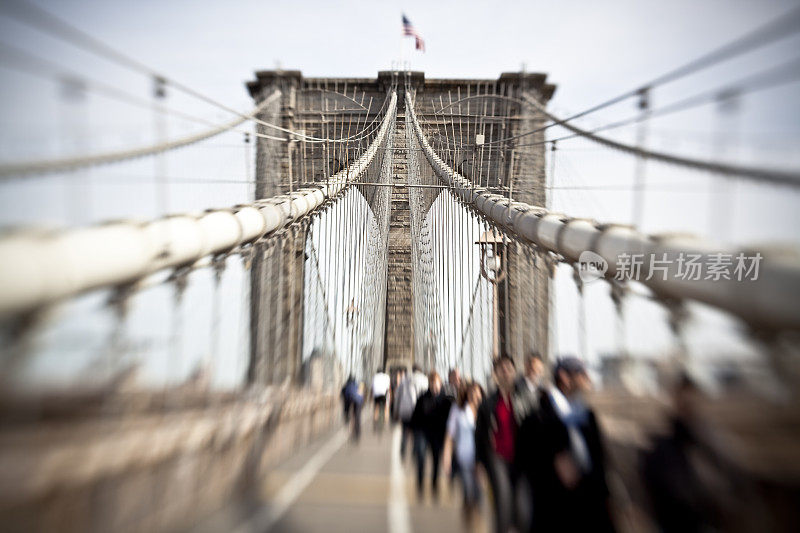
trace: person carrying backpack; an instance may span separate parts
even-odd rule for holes
[[[411,376],[404,376],[398,385],[396,394],[394,400],[395,412],[402,425],[402,436],[400,452],[401,459],[405,459],[407,442],[413,434],[413,429],[411,426],[411,421],[417,401],[417,391]]]

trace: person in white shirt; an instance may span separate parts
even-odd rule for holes
[[[373,377],[371,390],[374,404],[373,413],[373,426],[376,431],[381,431],[388,416],[388,408],[389,404],[388,399],[391,382],[390,376],[380,369]]]
[[[427,391],[429,387],[428,378],[417,365],[413,365],[412,370],[412,374],[411,379],[418,399]]]
[[[469,530],[475,522],[475,516],[480,506],[480,488],[476,475],[475,428],[475,424],[478,407],[483,400],[483,390],[479,384],[472,382],[461,386],[458,391],[457,402],[452,405],[448,419],[443,458],[444,475],[449,475],[453,466],[450,458],[454,457],[459,469],[459,474],[464,490],[464,519]]]

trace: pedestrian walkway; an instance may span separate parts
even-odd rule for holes
[[[391,533],[403,533],[433,531],[444,533],[464,531],[461,516],[461,490],[457,482],[450,488],[446,480],[441,480],[440,501],[434,505],[428,492],[423,499],[418,500],[415,487],[414,468],[410,453],[404,466],[399,459],[400,428],[387,428],[382,435],[374,434],[366,416],[361,442],[357,444],[350,441],[347,434],[341,430],[309,447],[270,471],[264,482],[264,495],[269,503],[261,513],[258,529],[285,532],[302,532],[317,531],[350,533],[387,531]]]

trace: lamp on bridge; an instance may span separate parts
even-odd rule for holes
[[[500,297],[499,285],[505,278],[507,272],[504,268],[505,248],[505,236],[493,230],[483,232],[475,244],[479,245],[481,254],[481,275],[493,285],[493,346],[492,353],[493,357],[497,357],[501,354],[500,337],[500,314],[499,303]]]

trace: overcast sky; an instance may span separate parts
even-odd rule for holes
[[[528,70],[548,73],[551,80],[560,86],[554,103],[576,109],[634,86],[787,11],[798,3],[790,0],[622,1],[403,1],[326,1],[280,2],[260,0],[175,0],[171,1],[67,0],[40,2],[43,6],[90,33],[181,81],[202,88],[216,98],[248,104],[242,84],[256,70],[276,67],[299,69],[309,76],[373,76],[403,55],[401,42],[406,42],[405,56],[413,67],[432,77],[495,77],[501,72],[519,70],[524,63]],[[34,33],[17,33],[16,24],[3,23],[5,38],[46,53],[62,55],[52,41]],[[425,39],[427,50],[423,55],[410,50],[413,40],[400,37],[400,16],[404,11]]]

